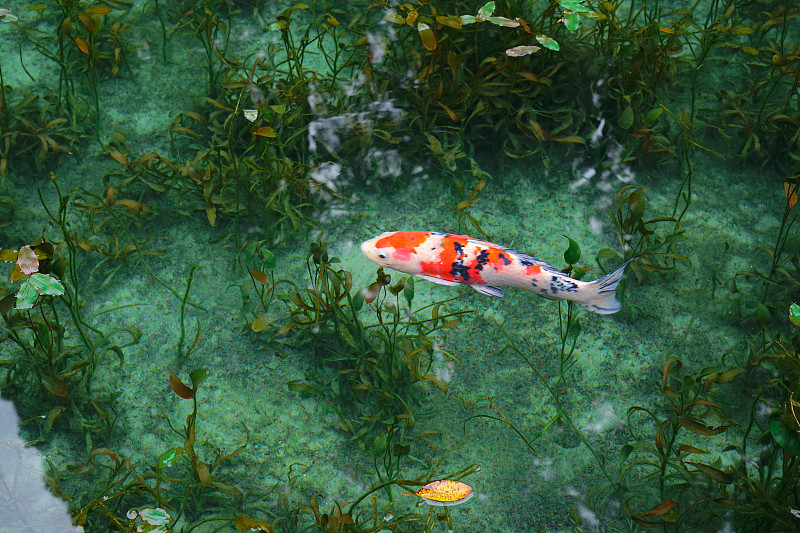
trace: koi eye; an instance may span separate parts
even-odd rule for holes
[[[377,254],[380,259],[386,259],[387,257],[387,255],[383,252],[378,252]]]

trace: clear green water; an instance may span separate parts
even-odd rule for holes
[[[737,272],[769,269],[769,253],[778,235],[785,203],[783,173],[737,159],[737,144],[722,136],[709,136],[710,147],[725,157],[694,149],[692,201],[681,222],[689,238],[678,249],[687,259],[665,274],[629,271],[619,291],[624,309],[611,317],[580,312],[581,330],[569,368],[560,373],[559,318],[567,306],[512,289],[500,300],[465,289],[417,281],[414,307],[460,295],[446,306],[449,311],[470,310],[460,327],[437,332],[436,343],[455,360],[438,359],[432,371],[447,387],[446,393],[425,380],[416,385],[414,434],[428,439],[411,438],[411,456],[403,459],[401,479],[422,477],[441,458],[441,476],[476,465],[481,469],[464,479],[477,494],[469,503],[449,509],[454,531],[637,531],[622,504],[641,514],[660,502],[651,470],[642,465],[626,470],[625,444],[641,442],[652,448],[657,428],[634,405],[662,414],[667,404],[661,385],[663,367],[671,356],[680,359],[689,374],[706,367],[742,364],[747,343],[759,340],[752,312],[761,286],[756,278],[737,278],[739,293],[728,289]],[[344,431],[324,400],[288,389],[287,382],[305,379],[315,366],[306,348],[261,339],[250,332],[240,287],[251,288],[232,235],[261,235],[265,228],[222,220],[212,229],[203,206],[195,197],[131,187],[116,196],[148,204],[153,215],[130,223],[146,254],[105,260],[100,253],[78,249],[83,317],[102,330],[136,326],[142,337],[119,358],[109,351],[100,361],[91,386],[100,398],[118,390],[113,430],[94,433],[83,430],[68,408],[47,434],[39,417],[20,426],[24,440],[36,440],[74,514],[99,495],[105,470],[88,460],[93,449],[107,448],[144,475],[151,475],[160,455],[185,443],[178,433],[193,405],[170,391],[171,372],[189,383],[189,371],[205,367],[210,375],[199,387],[195,450],[207,463],[247,445],[213,472],[220,486],[192,502],[173,531],[233,531],[238,514],[274,523],[275,531],[314,530],[312,514],[298,509],[317,497],[322,513],[352,501],[380,482],[372,453]],[[18,249],[43,235],[57,243],[64,237],[41,209],[58,201],[49,177],[53,171],[63,192],[79,186],[102,197],[107,189],[104,177],[124,170],[106,154],[115,133],[124,136],[131,157],[153,151],[186,163],[186,140],[170,138],[172,120],[205,96],[204,55],[198,39],[178,30],[170,38],[163,63],[160,31],[152,3],[134,6],[126,15],[128,55],[118,76],[101,78],[98,85],[102,145],[88,136],[76,150],[23,175],[11,169],[3,178],[4,193],[17,205],[13,220],[1,230],[2,248]],[[596,159],[585,150],[552,150],[549,170],[538,156],[520,160],[498,157],[499,146],[475,157],[492,176],[470,211],[491,240],[561,267],[568,236],[580,243],[587,266],[601,248],[623,249],[608,212],[617,191],[625,185],[647,186],[648,217],[670,215],[683,178],[678,163],[623,161],[613,149]],[[322,236],[358,288],[374,282],[376,267],[361,255],[358,244],[382,232],[405,229],[476,233],[475,227],[459,224],[455,207],[462,198],[434,160],[405,161],[401,152],[370,151],[335,161],[342,171],[327,183],[341,198],[315,199],[314,225],[269,246],[276,256],[275,276],[308,286],[305,259],[309,244]],[[58,70],[22,40],[26,74],[14,50],[22,35],[9,24],[0,24],[3,75],[16,92],[57,85]],[[251,4],[232,17],[229,53],[239,57],[279,44],[279,33],[262,30],[284,6],[261,2],[255,15]],[[712,437],[685,432],[678,442],[707,450],[702,460],[722,470],[740,465],[741,427]],[[423,531],[428,509],[396,487],[376,492],[377,521],[415,511],[421,518],[399,530]],[[334,143],[353,132],[345,124],[360,112],[369,121],[376,111],[355,108],[350,116],[329,116],[320,107],[315,142]],[[178,357],[181,334],[181,302],[154,278],[183,295],[194,266],[183,347],[198,341],[185,362]],[[739,397],[751,393],[739,382],[715,396],[744,421],[751,405]],[[26,27],[52,32],[52,17],[13,2],[8,5]],[[2,396],[25,407],[25,418],[48,415],[54,399]],[[125,496],[117,513],[123,528],[129,508],[156,507],[154,499],[145,493]],[[91,232],[88,211],[72,205],[68,228],[80,236]],[[726,78],[726,64],[715,64],[703,74],[711,81]],[[732,527],[736,517],[716,507],[719,528]],[[516,431],[532,441],[559,412],[552,390],[559,397],[561,417],[528,446]],[[372,500],[366,498],[355,516],[372,517]],[[4,359],[18,353],[8,338],[2,345]],[[179,505],[184,489],[176,482],[172,502]],[[184,461],[170,467],[191,479]],[[29,526],[23,531],[57,531],[51,526]],[[66,344],[78,344],[75,331],[67,331]],[[275,306],[275,320],[287,320],[282,307]],[[663,104],[677,111],[681,104],[664,97]],[[0,429],[9,440],[15,429],[8,424]],[[385,100],[386,113],[404,113]],[[611,485],[620,479],[629,485],[625,492]],[[601,135],[615,135],[610,121]],[[446,531],[442,520],[428,529]],[[285,518],[295,509],[298,525]],[[106,524],[98,514],[88,524]],[[106,494],[117,505],[116,490]]]

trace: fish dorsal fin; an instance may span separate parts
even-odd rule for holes
[[[416,274],[416,276],[422,279],[435,283],[443,285],[452,286],[460,285],[461,283],[454,281],[444,279],[422,274]]]
[[[476,291],[483,294],[496,297],[503,297],[503,293],[502,290],[496,287],[492,286],[485,285],[471,284],[470,286]]]
[[[488,248],[490,247],[499,249],[506,253],[509,257],[517,260],[523,264],[531,264],[536,265],[547,271],[551,272],[555,274],[564,275],[563,272],[544,261],[538,259],[530,255],[520,252],[516,250],[483,240],[468,237],[468,241],[484,248]]]

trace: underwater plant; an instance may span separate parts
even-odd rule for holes
[[[429,382],[446,392],[448,386],[433,373],[434,367],[455,358],[444,349],[440,336],[448,329],[457,327],[466,311],[443,312],[443,306],[456,298],[429,304],[419,309],[413,309],[414,285],[412,278],[404,277],[391,286],[391,276],[378,269],[376,281],[364,290],[353,290],[352,275],[343,269],[334,269],[339,259],[328,255],[327,244],[323,241],[312,244],[306,258],[311,288],[298,289],[292,295],[280,296],[289,308],[290,320],[279,330],[279,335],[291,334],[295,345],[309,349],[313,358],[307,379],[288,383],[290,390],[317,396],[325,401],[338,417],[340,427],[359,441],[362,447],[368,447],[383,434],[379,429],[384,421],[400,417],[408,431],[414,427],[414,384]],[[371,310],[372,322],[366,322],[360,317],[362,309]]]
[[[109,414],[120,391],[103,395],[92,386],[93,377],[104,356],[109,352],[117,356],[121,365],[124,360],[124,349],[138,342],[141,332],[135,327],[118,327],[104,331],[89,323],[83,315],[76,253],[77,247],[68,228],[67,215],[74,191],[63,195],[53,174],[52,181],[58,196],[58,210],[51,209],[41,196],[43,206],[51,221],[61,231],[66,256],[56,257],[56,247],[43,238],[17,251],[9,250],[2,251],[2,260],[15,263],[10,280],[20,283],[14,292],[5,296],[0,307],[4,321],[6,339],[12,341],[20,351],[1,362],[6,370],[3,387],[12,397],[31,397],[35,393],[46,392],[47,402],[38,404],[25,402],[22,412],[29,416],[50,405],[50,414],[43,427],[46,435],[59,415],[76,418],[86,433],[87,442],[91,442],[91,435],[112,428],[116,417]],[[79,340],[77,345],[66,345],[64,340],[68,330]],[[61,318],[66,310],[68,321]]]

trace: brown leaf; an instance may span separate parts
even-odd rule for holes
[[[570,135],[571,136],[555,137],[551,137],[549,140],[556,142],[565,143],[581,144],[586,145],[586,142],[584,138],[580,136]]]
[[[39,271],[39,260],[37,255],[30,246],[22,246],[18,253],[16,263],[23,274],[29,275]]]
[[[74,41],[79,50],[88,56],[89,54],[89,49],[87,43],[82,38],[76,37]]]
[[[665,422],[663,420],[659,425],[657,432],[655,436],[655,444],[658,451],[660,455],[664,456],[663,443],[663,426]]]
[[[65,397],[68,395],[69,389],[68,385],[60,379],[54,376],[47,376],[41,380],[45,388],[52,394],[58,397]]]
[[[529,121],[531,127],[539,140],[548,140],[548,135],[546,131],[538,122],[534,120]]]
[[[130,167],[130,162],[127,157],[127,156],[116,150],[111,150],[106,154],[119,163],[126,167]]]
[[[270,324],[276,320],[270,318],[267,313],[265,313],[260,315],[252,322],[251,326],[251,330],[256,333],[257,333],[263,330]]]
[[[456,122],[460,122],[460,118],[454,113],[452,109],[443,103],[439,101],[436,102],[446,111],[446,112],[451,120],[451,121]]]
[[[665,514],[678,505],[676,501],[669,499],[655,506],[648,511],[637,516],[646,517],[656,517],[661,516]]]
[[[250,519],[247,515],[243,514],[237,517],[235,525],[238,531],[259,531],[268,533],[272,533],[273,529],[272,525],[266,522]]]
[[[112,11],[112,9],[106,6],[96,5],[88,8],[85,12],[91,15],[103,15],[108,13]]]
[[[197,461],[195,465],[195,472],[199,481],[200,481],[203,486],[209,486],[212,484],[212,480],[210,472],[208,467],[204,462]]]
[[[730,427],[721,425],[713,426],[707,426],[688,417],[684,416],[679,419],[680,424],[685,428],[690,431],[697,434],[709,436],[712,435],[716,435],[724,432]]]
[[[417,27],[420,37],[421,41],[423,45],[427,50],[432,51],[437,48],[437,40],[435,35],[428,25],[422,22],[418,22]]]
[[[798,187],[787,182],[784,182],[784,187],[789,209],[790,209],[796,204],[797,200],[797,191]]]
[[[716,468],[702,463],[690,462],[685,463],[695,467],[706,475],[719,482],[719,483],[728,484],[733,482],[734,478],[730,475]]]
[[[709,453],[703,450],[690,445],[681,444],[678,448],[678,453],[684,453],[689,454],[693,453],[698,454],[704,454]]]
[[[268,276],[262,271],[253,269],[249,269],[249,272],[254,279],[263,285],[265,285],[269,280]]]
[[[262,126],[253,132],[254,135],[260,136],[268,138],[277,138],[277,132],[270,126]]]
[[[186,399],[190,399],[194,398],[194,390],[188,387],[174,374],[170,374],[169,382],[171,387],[175,394],[182,398]]]
[[[94,21],[91,16],[90,16],[85,13],[79,13],[78,18],[81,22],[86,28],[89,33],[90,34],[94,33],[96,27]],[[78,40],[76,37],[76,41]]]

